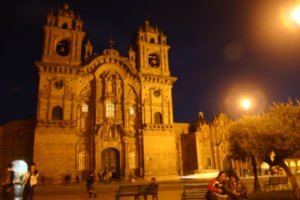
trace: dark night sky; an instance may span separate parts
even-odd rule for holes
[[[134,0],[60,1],[56,0],[40,1],[27,0],[22,2],[10,1],[1,5],[1,61],[0,98],[0,124],[13,120],[27,118],[36,114],[37,79],[34,70],[34,61],[40,59],[42,47],[42,30],[46,16],[50,10],[56,9],[65,2],[69,3],[74,11],[81,16],[84,22],[84,29],[95,48],[96,52],[101,53],[107,46],[107,41],[111,35],[116,42],[115,48],[125,55],[133,33],[137,26],[141,25],[146,18],[150,19],[152,25],[157,25],[165,34],[168,38],[168,43],[171,47],[169,56],[171,73],[178,78],[173,89],[174,114],[176,122],[192,122],[197,116],[198,111],[202,111],[209,121],[220,111],[224,111],[233,118],[240,116],[243,110],[238,109],[237,100],[241,95],[248,95],[255,103],[251,112],[259,111],[272,102],[277,101],[286,101],[289,97],[293,99],[300,96],[300,27],[288,27],[280,18],[293,0],[211,0],[207,1],[195,0],[176,1],[172,0]]]

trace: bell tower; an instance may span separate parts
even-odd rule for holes
[[[83,23],[79,15],[75,15],[75,14],[68,4],[62,4],[64,5],[54,12],[52,11],[48,14],[47,19],[46,25],[44,27],[44,41],[43,48],[42,57],[41,61],[45,63],[58,64],[68,65],[73,66],[77,66],[81,64],[82,58],[82,43],[85,33],[82,29],[83,29]]]
[[[170,76],[168,55],[168,51],[170,47],[166,43],[166,36],[157,28],[152,27],[149,20],[145,20],[143,25],[138,28],[138,30],[134,36],[133,41],[134,46],[137,53],[137,62],[139,67],[139,71],[144,74],[148,74]]]
[[[170,76],[168,52],[170,46],[167,45],[167,37],[156,27],[151,26],[149,20],[145,20],[143,25],[139,27],[135,34],[134,34],[132,42],[136,56],[137,69],[138,69],[141,82],[141,87],[143,111],[143,118],[142,120],[143,124],[154,124],[169,125],[173,124],[173,114],[172,91],[173,85],[177,78]]]
[[[170,75],[168,52],[170,46],[167,45],[166,40],[166,36],[156,27],[151,26],[149,20],[146,20],[143,25],[139,27],[134,36],[132,42],[133,49],[136,54],[136,67],[139,73],[140,89],[141,99],[140,97],[141,113],[141,118],[142,128],[140,132],[144,154],[143,167],[144,165],[143,173],[145,177],[157,176],[157,174],[171,176],[178,176],[178,158],[176,150],[176,134],[174,134],[173,123],[174,125],[173,114],[172,88],[177,78]]]

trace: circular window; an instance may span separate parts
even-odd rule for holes
[[[57,54],[59,54],[61,56],[67,56],[69,53],[70,49],[69,45],[69,41],[65,39],[60,41],[59,41],[56,46],[56,50]]]
[[[160,90],[156,90],[155,92],[154,90],[154,94],[157,98],[158,97],[161,95],[161,91]]]
[[[64,84],[63,80],[59,80],[54,83],[56,89],[61,89],[62,88]]]

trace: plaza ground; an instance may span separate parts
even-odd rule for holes
[[[76,200],[89,199],[85,187],[85,182],[80,182],[82,183],[67,185],[39,186],[36,187],[35,200]],[[209,179],[191,180],[169,180],[159,181],[159,200],[181,200],[182,190],[183,184],[187,183],[196,182],[207,185]],[[273,199],[284,200],[290,200],[291,191],[288,188],[282,191],[264,192],[253,194],[253,177],[248,177],[246,178],[242,178],[242,180],[247,186],[249,193],[249,199],[260,200],[269,200]],[[96,183],[97,199],[106,200],[115,200],[115,191],[119,188],[120,183],[115,181],[110,184]],[[268,179],[268,177],[260,177],[260,182],[261,184],[265,183]],[[138,180],[136,184],[139,183],[146,183],[149,181],[142,180]],[[123,197],[124,200],[135,199],[132,197]],[[16,200],[21,200],[21,198],[16,198]],[[298,184],[300,178],[298,175]],[[152,199],[149,196],[148,199]]]

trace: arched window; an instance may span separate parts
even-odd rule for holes
[[[157,124],[162,124],[162,116],[160,112],[156,112],[154,115],[154,123]]]
[[[78,169],[80,170],[84,170],[88,169],[88,153],[86,151],[82,151],[79,153],[78,164]]]
[[[68,28],[68,24],[66,23],[65,22],[62,26],[63,29],[67,29]]]
[[[59,106],[55,106],[52,110],[52,119],[55,120],[62,120],[63,118],[63,109]]]
[[[150,43],[155,43],[155,39],[153,38],[151,38],[150,41]]]
[[[106,117],[115,117],[115,104],[113,102],[109,101],[107,102],[106,103],[106,107],[105,105],[106,111]]]

